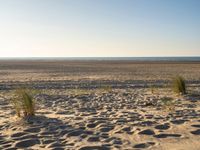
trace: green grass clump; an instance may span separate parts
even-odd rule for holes
[[[173,90],[175,93],[182,94],[186,94],[186,86],[184,78],[181,76],[176,76],[173,80],[173,85],[172,83]]]
[[[17,89],[14,94],[14,96],[12,100],[11,101],[13,105],[15,110],[18,117],[25,117],[34,116],[35,114],[35,104],[34,99],[33,97],[35,92],[32,91],[28,89]]]

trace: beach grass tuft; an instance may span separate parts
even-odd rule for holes
[[[35,114],[35,108],[34,95],[35,92],[29,89],[24,88],[20,88],[15,91],[14,96],[11,101],[18,117],[25,117],[34,116]]]
[[[186,94],[186,86],[185,79],[181,76],[177,76],[173,78],[172,87],[174,92],[180,94]]]

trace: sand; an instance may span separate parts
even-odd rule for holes
[[[0,65],[0,149],[36,149],[96,150],[128,150],[137,149],[160,150],[200,150],[200,85],[200,63],[196,62],[150,62],[118,61],[6,61],[1,60]],[[14,89],[22,85],[42,91],[35,96],[36,106],[36,114],[34,117],[23,119],[17,117],[13,108],[9,101],[12,98]],[[171,78],[179,73],[185,77],[187,86],[188,94],[184,95],[178,95],[173,92],[170,87]],[[165,99],[170,99],[170,103],[165,103]]]

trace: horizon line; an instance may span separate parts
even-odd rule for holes
[[[0,56],[0,60],[2,58],[183,58],[196,57],[200,57],[200,56],[8,56],[10,57],[4,56]]]

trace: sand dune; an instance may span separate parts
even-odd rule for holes
[[[118,149],[125,150],[139,149],[160,150],[200,150],[200,108],[199,81],[200,64],[182,63],[161,64],[157,63],[148,64],[144,62],[139,64],[134,62],[120,62],[116,63],[110,62],[53,62],[49,63],[39,62],[30,62],[26,63],[22,62],[15,63],[11,62],[2,62],[0,67],[1,71],[0,84],[1,89],[0,106],[0,149],[37,149],[102,150]],[[12,90],[20,85],[24,85],[41,90],[42,93],[35,95],[37,111],[35,116],[24,120],[17,117],[13,108],[8,99],[12,98]],[[169,85],[170,78],[177,73],[181,73],[187,80],[188,90],[188,94],[181,96],[174,94]],[[164,103],[166,98],[171,100],[169,104]]]

